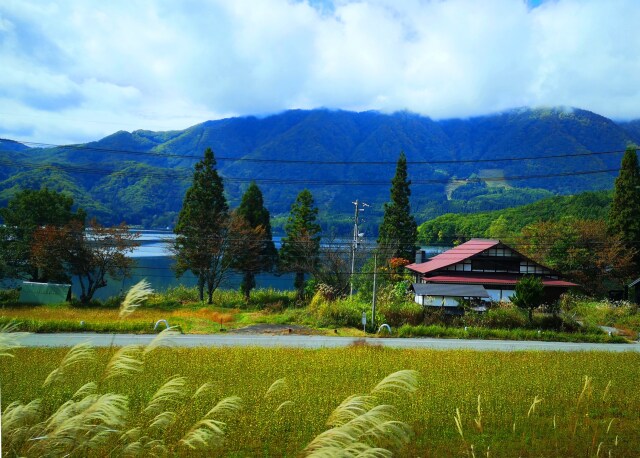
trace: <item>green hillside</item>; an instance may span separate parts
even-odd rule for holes
[[[519,232],[525,225],[540,221],[557,220],[564,217],[574,217],[582,219],[607,219],[612,197],[612,191],[601,191],[597,192],[589,192],[568,196],[556,196],[523,206],[495,211],[472,214],[457,214],[449,213],[423,223],[418,227],[420,244],[444,244],[449,245],[456,241],[463,241],[475,237],[505,238],[512,234]]]
[[[70,193],[77,202],[108,225],[124,220],[150,228],[172,226],[191,176],[192,167],[208,146],[214,150],[230,204],[235,207],[250,181],[255,180],[263,192],[266,205],[277,222],[285,218],[293,201],[302,188],[310,189],[319,208],[319,218],[324,227],[339,233],[349,232],[355,198],[370,204],[363,231],[374,235],[389,197],[389,186],[400,150],[406,153],[412,193],[411,202],[413,213],[423,221],[445,214],[485,212],[526,204],[554,195],[611,189],[623,153],[601,154],[611,151],[621,151],[638,137],[637,123],[618,124],[597,114],[577,109],[512,109],[498,114],[465,119],[436,120],[406,112],[392,114],[320,110],[293,110],[262,118],[242,117],[210,121],[179,131],[157,132],[146,131],[118,132],[89,144],[47,148],[30,148],[15,142],[0,140],[0,205],[5,205],[8,198],[19,188],[47,185]]]

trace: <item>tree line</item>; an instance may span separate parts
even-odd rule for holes
[[[317,221],[318,209],[309,190],[303,189],[292,203],[279,252],[273,243],[269,212],[265,206],[260,188],[253,181],[243,195],[239,207],[231,210],[225,197],[223,179],[218,173],[213,151],[207,147],[202,160],[195,165],[191,185],[186,192],[174,231],[176,236],[170,247],[175,259],[175,272],[178,277],[189,271],[196,277],[200,300],[211,303],[214,292],[232,271],[242,273],[241,289],[247,301],[256,285],[256,276],[262,272],[281,273],[294,272],[294,286],[300,299],[304,297],[307,278],[312,277],[319,283],[330,285],[339,296],[345,293],[349,283],[348,253],[343,244],[335,243],[325,234],[325,243],[321,244],[321,228]],[[0,277],[22,279],[38,282],[70,282],[72,277],[77,277],[81,288],[80,303],[89,303],[99,288],[106,286],[108,278],[119,279],[130,276],[134,261],[127,255],[140,245],[137,234],[124,223],[113,227],[104,227],[95,219],[88,220],[84,209],[73,210],[73,198],[44,188],[40,190],[22,190],[0,212],[4,224],[0,229]],[[378,244],[386,248],[386,256],[412,260],[416,250],[417,226],[409,207],[410,191],[405,154],[401,152],[392,183],[390,202],[386,204]]]

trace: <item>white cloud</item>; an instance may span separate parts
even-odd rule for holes
[[[406,109],[437,118],[479,115],[519,106],[561,105],[581,107],[614,118],[640,118],[640,36],[633,31],[640,18],[640,4],[635,0],[549,0],[532,9],[525,0],[386,0],[318,2],[269,0],[118,1],[47,1],[25,0],[0,3],[0,136],[50,142],[88,141],[120,129],[176,129],[221,116],[269,113],[291,108],[331,107],[344,109],[393,111]]]

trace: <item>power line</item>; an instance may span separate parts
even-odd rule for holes
[[[408,164],[418,165],[443,164],[487,163],[502,162],[509,162],[527,160],[540,160],[620,154],[626,150],[612,150],[610,151],[590,151],[579,153],[566,153],[538,156],[532,156],[510,157],[485,159],[441,160],[407,161]],[[56,148],[66,150],[79,150],[83,151],[144,156],[201,160],[203,155],[196,155],[127,150],[110,148],[104,148],[85,145],[62,145],[32,142],[22,142],[10,139],[0,139],[33,146],[37,148]],[[271,159],[219,156],[215,161],[228,161],[285,164],[342,165],[395,165],[397,161],[333,161],[290,159]]]
[[[175,178],[186,178],[191,177],[193,172],[188,169],[167,169],[140,171],[128,171],[124,169],[102,169],[90,167],[60,164],[51,164],[33,163],[21,161],[13,161],[5,159],[0,159],[0,165],[8,167],[20,167],[28,169],[43,169],[50,168],[56,170],[74,173],[104,175],[121,175],[127,177],[136,176],[140,177]],[[268,184],[309,185],[324,186],[330,185],[353,186],[389,186],[388,180],[382,181],[369,181],[309,179],[257,178],[229,177],[223,176],[224,181],[232,183],[247,183],[254,182]],[[549,178],[578,176],[613,173],[617,173],[621,169],[606,169],[565,172],[549,174],[485,177],[481,180],[486,182],[502,182]],[[450,178],[442,179],[411,180],[411,185],[444,184],[450,183]]]

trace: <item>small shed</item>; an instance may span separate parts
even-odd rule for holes
[[[66,301],[70,301],[71,297],[71,284],[42,283],[23,281],[18,302],[25,304],[37,304],[37,305],[61,303]]]
[[[423,306],[442,307],[459,307],[459,300],[475,300],[490,299],[490,296],[483,286],[479,285],[453,284],[414,283],[410,288],[415,294],[415,302]]]

